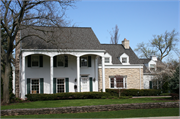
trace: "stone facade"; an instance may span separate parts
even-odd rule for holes
[[[15,96],[18,97],[19,97],[19,78],[20,80],[19,73],[19,61],[20,47],[20,43],[16,46],[15,55]],[[16,40],[15,38],[16,44],[17,42],[20,38],[20,32],[18,32],[16,36]]]
[[[127,89],[140,89],[140,69],[138,68],[123,68],[125,69],[121,68],[105,68],[105,88],[110,88],[110,83],[109,76],[122,75],[123,75],[127,76],[127,80],[126,78],[127,84]],[[99,68],[99,78],[98,76],[99,82],[99,92],[102,88],[102,70],[103,69]],[[141,89],[144,89],[143,80],[143,70],[141,67]]]
[[[159,103],[143,103],[125,104],[119,104],[103,105],[89,106],[69,107],[50,108],[28,109],[17,109],[1,110],[1,116],[10,116],[25,115],[29,115],[46,114],[54,114],[71,113],[81,113],[92,112],[109,111],[123,110],[136,109],[144,109],[161,108],[179,108],[179,102],[161,102]]]

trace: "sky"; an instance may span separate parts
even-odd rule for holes
[[[118,26],[120,35],[118,44],[119,43],[120,45],[122,41],[125,37],[130,43],[130,47],[134,50],[137,46],[138,43],[149,43],[153,39],[153,35],[158,35],[163,34],[167,31],[170,32],[174,29],[180,33],[179,15],[180,11],[179,7],[180,5],[180,1],[176,0],[166,1],[168,0],[152,0],[150,1],[144,0],[145,1],[139,0],[97,0],[83,0],[75,3],[73,8],[69,8],[66,12],[67,19],[71,21],[71,25],[75,25],[77,27],[91,27],[101,44],[110,44],[110,36],[111,38],[110,32],[112,33],[116,25]],[[168,57],[178,58],[175,53],[171,53]],[[180,47],[180,42],[177,42],[177,47]]]

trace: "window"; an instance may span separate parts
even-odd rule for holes
[[[60,93],[65,92],[65,87],[64,83],[65,83],[64,79],[57,79],[57,93]]]
[[[114,88],[114,78],[111,78],[111,88]]]
[[[150,64],[150,69],[151,71],[155,71],[155,64]]]
[[[123,77],[120,77],[116,78],[116,87],[119,88],[123,88]]]
[[[31,85],[31,93],[34,94],[38,94],[39,92],[39,79],[32,79],[31,82],[32,80]]]
[[[127,63],[127,58],[126,57],[122,57],[122,63]]]
[[[32,66],[36,67],[39,66],[39,57],[36,55],[32,55]]]
[[[126,84],[126,76],[118,76],[120,77],[113,76],[115,77],[111,77],[110,80],[110,88],[126,88],[127,87]]]
[[[87,57],[81,57],[81,66],[87,66]]]
[[[64,66],[64,57],[62,56],[58,56],[58,61],[57,59],[58,65],[59,66]]]
[[[109,57],[105,57],[105,63],[109,63]]]

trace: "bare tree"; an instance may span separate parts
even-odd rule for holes
[[[110,32],[111,36],[111,40],[110,43],[113,44],[118,44],[119,36],[120,36],[119,33],[119,29],[117,25],[116,25],[114,30],[113,28],[113,33],[111,34]]]
[[[149,58],[149,55],[147,54],[153,53],[150,55],[154,54],[158,56],[159,56],[160,61],[164,60],[162,59],[169,55],[170,52],[173,51],[177,53],[178,49],[179,48],[176,48],[178,40],[176,36],[179,34],[175,32],[175,30],[171,31],[173,32],[167,32],[167,30],[164,34],[158,35],[154,35],[154,39],[151,40],[149,45],[148,43],[146,47],[144,44],[145,43],[142,43],[138,44],[136,49],[134,50],[138,52],[138,53],[142,53],[141,57],[142,56],[143,56],[147,58]]]
[[[5,31],[7,35],[7,50],[3,49],[3,47],[1,47],[1,58],[3,61],[5,65],[5,70],[3,80],[4,87],[3,90],[3,102],[1,103],[9,103],[9,83],[10,69],[12,61],[14,61],[12,55],[13,51],[19,43],[21,41],[26,39],[24,38],[35,36],[33,37],[38,37],[47,42],[49,42],[45,39],[44,39],[36,34],[32,34],[28,36],[26,36],[22,38],[17,42],[15,42],[15,39],[17,35],[19,30],[25,29],[35,25],[38,26],[56,26],[58,27],[65,26],[69,23],[65,21],[64,17],[66,8],[73,5],[74,1],[75,0],[59,0],[51,1],[33,0],[25,1],[21,0],[11,1],[1,0],[1,26]],[[48,34],[48,31],[45,31],[45,32],[40,29],[33,29],[35,30],[41,31],[44,33]]]

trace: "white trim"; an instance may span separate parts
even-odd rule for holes
[[[23,51],[46,51],[44,52],[51,51],[55,51],[55,52],[59,51],[64,52],[71,52],[69,51],[74,52],[90,52],[88,51],[93,52],[104,52],[107,50],[95,50],[81,49],[20,49]]]
[[[108,68],[143,68],[143,64],[136,64],[126,65],[118,64],[114,64],[112,65],[106,65],[103,67]],[[102,68],[101,63],[98,67],[98,68]]]

